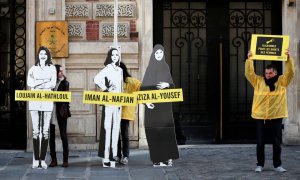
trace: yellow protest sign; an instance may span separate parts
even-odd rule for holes
[[[169,89],[165,90],[159,90],[143,91],[135,92],[133,93],[138,95],[137,96],[138,103],[159,103],[170,102],[174,102],[183,101],[183,96],[182,89]]]
[[[137,99],[135,94],[118,93],[104,92],[86,91],[84,91],[83,96],[83,103],[94,104],[112,105],[121,106],[136,106],[137,104]]]
[[[15,101],[43,101],[62,102],[71,102],[71,92],[59,91],[45,91],[27,90],[16,90],[15,93]]]
[[[285,55],[286,49],[288,49],[289,45],[289,36],[273,35],[253,34],[252,33],[251,46],[251,50],[253,54],[253,55],[252,59],[259,60],[269,60],[282,61],[286,61],[287,59],[287,55]]]

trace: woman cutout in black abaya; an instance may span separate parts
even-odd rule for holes
[[[162,166],[172,166],[172,159],[178,159],[179,157],[175,133],[174,122],[172,110],[172,103],[159,103],[155,104],[147,103],[145,110],[145,130],[149,148],[150,158],[153,163],[153,167]],[[166,88],[170,89],[174,88],[174,84],[170,72],[169,67],[165,61],[164,50],[163,45],[157,44],[154,48],[142,83],[141,90],[161,90]]]

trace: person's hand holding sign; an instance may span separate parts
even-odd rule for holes
[[[248,59],[251,59],[253,55],[252,51],[248,51],[248,56],[247,54]]]
[[[287,60],[291,59],[290,58],[289,48],[288,50],[287,48],[285,53],[287,56]]]

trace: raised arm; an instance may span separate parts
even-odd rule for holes
[[[290,56],[289,51],[287,48],[285,55],[286,54],[288,56],[287,61],[285,63],[285,71],[283,75],[282,76],[282,80],[283,86],[288,86],[291,81],[293,80],[295,73],[294,65],[293,60]]]
[[[258,76],[255,73],[253,62],[253,59],[251,59],[252,57],[252,53],[250,50],[248,54],[248,59],[246,60],[245,67],[245,73],[246,79],[250,82],[253,87],[254,87],[255,83],[256,83],[257,79]]]

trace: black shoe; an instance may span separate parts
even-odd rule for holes
[[[114,156],[113,159],[115,162],[120,163],[120,159],[121,160],[118,156]]]

